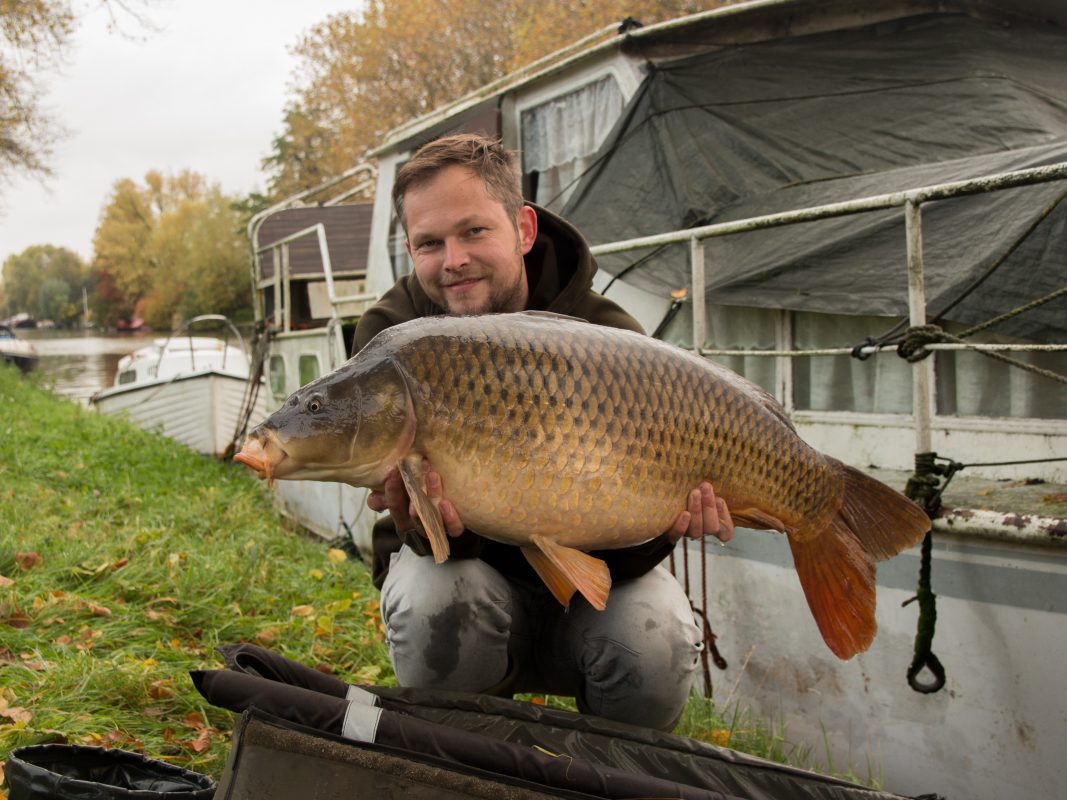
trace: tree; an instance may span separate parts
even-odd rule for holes
[[[135,6],[150,4],[151,0],[97,0],[92,3],[75,3],[70,0],[0,0],[0,184],[19,173],[41,176],[50,174],[48,163],[52,146],[62,132],[61,128],[42,108],[42,74],[54,66],[65,51],[80,16],[94,7],[102,7],[108,12],[111,29],[120,27],[119,17],[133,20],[139,28],[151,27]]]
[[[3,264],[3,280],[5,295],[3,316],[26,312],[38,319],[50,319],[64,326],[77,322],[80,313],[81,293],[87,278],[85,266],[77,254],[67,249],[50,245],[39,245],[27,248],[19,254],[8,257]]]
[[[209,184],[205,177],[188,170],[169,177],[153,170],[146,175],[142,186],[128,179],[117,181],[104,208],[94,240],[93,270],[97,307],[105,307],[101,323],[111,327],[122,319],[129,320],[140,303],[147,324],[166,329],[177,319],[205,313],[237,314],[251,307],[251,291],[241,213],[217,185]]]
[[[293,97],[285,113],[282,133],[273,141],[273,151],[263,162],[272,198],[279,199],[310,187],[353,166],[390,130],[403,122],[426,113],[597,30],[632,16],[649,23],[722,4],[711,0],[690,3],[677,0],[547,0],[535,4],[519,0],[499,0],[488,14],[483,0],[443,0],[430,4],[420,0],[368,0],[361,14],[353,12],[333,15],[312,29],[293,49],[300,60],[293,82]]]

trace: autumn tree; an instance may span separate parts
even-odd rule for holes
[[[188,171],[169,176],[153,171],[146,175],[142,186],[127,178],[116,182],[104,208],[94,239],[93,269],[98,303],[105,307],[102,324],[113,325],[120,319],[130,319],[136,307],[142,308],[145,320],[153,327],[168,329],[176,320],[204,313],[238,314],[251,306],[246,243],[242,234],[242,216],[233,206],[233,200],[201,175]]]
[[[142,7],[150,5],[155,0],[100,0],[76,3],[71,0],[0,0],[0,182],[8,180],[15,174],[47,175],[52,145],[63,130],[42,108],[43,76],[56,65],[66,50],[79,18],[89,11],[102,8],[107,15],[110,29],[122,29],[124,24],[148,30],[150,24],[141,13]]]
[[[362,12],[335,14],[310,30],[293,50],[300,60],[293,82],[293,95],[283,119],[283,131],[273,142],[273,153],[264,160],[271,195],[275,200],[308,188],[352,166],[390,130],[405,121],[428,112],[568,44],[631,16],[648,24],[722,4],[716,1],[644,0],[545,0],[539,3],[499,0],[488,14],[484,0],[441,0],[432,4],[419,0],[367,0]]]
[[[3,264],[3,280],[4,292],[3,317],[25,312],[40,320],[48,319],[62,325],[77,323],[81,309],[82,290],[87,278],[85,266],[77,254],[67,249],[50,245],[30,246],[20,253],[8,257]]]

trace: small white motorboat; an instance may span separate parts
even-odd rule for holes
[[[16,366],[23,372],[27,372],[33,369],[38,364],[38,354],[30,343],[17,337],[14,329],[6,324],[0,324],[0,362],[9,363]]]
[[[228,319],[220,315],[203,315],[189,320],[180,331],[165,339],[161,338],[123,357],[119,362],[114,385],[93,395],[89,404],[104,414],[123,414],[140,427],[159,432],[205,454],[223,457],[243,432],[265,418],[264,393],[260,391],[262,378],[254,368],[243,339]],[[221,323],[228,328],[226,339],[192,335],[192,327],[206,322]],[[231,334],[237,343],[230,342]]]

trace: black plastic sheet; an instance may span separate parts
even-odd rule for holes
[[[185,800],[208,800],[214,796],[216,785],[210,777],[127,751],[86,746],[50,744],[17,748],[9,754],[5,770],[11,800],[164,800],[169,797]]]

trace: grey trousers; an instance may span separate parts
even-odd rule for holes
[[[420,557],[405,546],[393,555],[382,591],[381,610],[394,670],[401,686],[495,693],[538,692],[574,696],[581,712],[654,728],[669,729],[675,724],[686,702],[704,643],[688,600],[676,579],[661,565],[640,578],[620,582],[611,588],[606,611],[598,612],[577,595],[565,611],[543,586],[510,581],[490,566],[478,559],[452,560],[437,565],[430,557]]]

